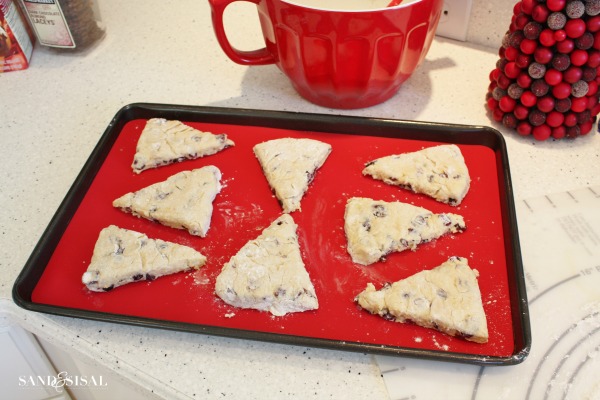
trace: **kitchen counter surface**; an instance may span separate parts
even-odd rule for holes
[[[600,138],[596,130],[575,140],[537,142],[530,137],[521,137],[492,121],[484,105],[489,73],[497,61],[497,49],[436,38],[424,63],[392,99],[378,106],[360,110],[332,110],[313,105],[300,98],[275,66],[245,67],[233,63],[223,54],[213,35],[208,3],[187,0],[134,2],[98,1],[108,34],[94,49],[82,54],[60,54],[37,46],[29,69],[0,75],[0,114],[1,140],[0,223],[0,312],[40,337],[114,371],[164,398],[344,398],[349,399],[384,398],[388,396],[380,371],[372,355],[264,343],[74,319],[24,311],[12,302],[11,289],[16,278],[73,181],[117,110],[130,103],[146,102],[308,112],[492,126],[502,132],[507,143],[515,197],[519,199],[599,184]],[[244,32],[230,32],[232,41],[245,50],[260,47],[258,20],[252,7],[241,4],[229,9],[227,26],[240,28]]]

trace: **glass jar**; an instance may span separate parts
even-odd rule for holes
[[[49,47],[69,51],[78,51],[86,49],[103,37],[105,32],[104,28],[100,23],[98,8],[95,0],[20,0],[30,23],[40,44]]]

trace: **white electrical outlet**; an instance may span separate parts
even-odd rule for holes
[[[466,42],[468,27],[472,4],[472,0],[444,0],[444,3],[442,12],[436,33],[437,35]]]

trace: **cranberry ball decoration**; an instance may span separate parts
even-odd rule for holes
[[[536,140],[559,139],[571,139],[590,133],[600,111],[600,0],[520,0],[513,6],[513,16],[498,53],[500,58],[489,75],[490,82],[486,96],[486,104],[494,120],[520,135],[531,137]]]

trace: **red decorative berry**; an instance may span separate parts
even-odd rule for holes
[[[579,49],[575,49],[577,50],[573,50],[571,54],[570,53],[571,64],[577,66],[581,66],[586,64],[589,56],[587,51]]]
[[[552,93],[555,98],[559,99],[563,99],[569,97],[571,93],[571,85],[565,82],[560,82],[552,88]]]
[[[592,33],[594,33],[600,30],[600,16],[595,16],[593,17],[588,19],[586,25],[588,30]]]
[[[579,19],[571,19],[566,22],[564,29],[568,37],[573,38],[578,38],[582,36],[585,32],[586,28],[586,24],[583,20]]]
[[[563,79],[563,73],[555,69],[548,69],[544,77],[545,80],[548,85],[554,86],[561,82]]]
[[[552,11],[560,11],[564,8],[566,4],[566,0],[547,0],[546,4],[547,4],[548,9]]]
[[[571,127],[576,125],[577,123],[577,118],[575,113],[571,112],[565,115],[564,125],[568,127]]]
[[[580,125],[580,133],[581,135],[585,135],[591,131],[593,126],[593,122],[591,120],[587,122]]]
[[[588,92],[586,96],[588,96],[588,99],[593,97],[590,96],[595,96],[598,92],[598,85],[595,80],[588,82]]]
[[[531,64],[532,60],[532,59],[531,55],[527,55],[522,53],[519,53],[515,60],[515,64],[520,68],[525,69]]]
[[[550,13],[549,9],[543,4],[539,4],[535,6],[531,15],[534,21],[538,22],[539,23],[545,23],[547,20]]]
[[[522,2],[518,2],[514,4],[513,9],[513,15],[515,16],[519,14],[521,12],[522,8]]]
[[[519,54],[521,54],[517,48],[515,47],[509,47],[505,49],[504,54],[504,58],[500,60],[512,61],[515,61]]]
[[[498,67],[490,72],[490,76],[489,77],[491,81],[495,82],[497,79],[501,71]]]
[[[521,3],[521,12],[525,13],[526,14],[531,14],[537,2],[535,1],[537,0],[522,0]]]
[[[549,29],[545,29],[540,33],[539,38],[539,40],[541,44],[547,47],[549,47],[553,46],[556,42],[557,41],[554,36],[555,32]]]
[[[600,51],[589,51],[588,55],[588,59],[586,65],[593,68],[596,68],[600,66]]]
[[[556,42],[560,42],[566,39],[567,35],[565,31],[566,30],[560,29],[555,31],[554,31],[553,35],[554,39]]]
[[[526,107],[531,107],[535,105],[537,101],[537,97],[530,91],[524,91],[520,99],[521,103]]]
[[[558,52],[562,53],[567,54],[573,51],[575,47],[574,41],[570,39],[565,39],[556,43],[556,48]]]
[[[546,120],[546,124],[554,128],[554,127],[558,127],[562,125],[564,121],[564,114],[557,111],[552,111],[547,114]]]
[[[534,53],[536,48],[537,48],[537,42],[534,40],[524,38],[520,43],[519,47],[521,51],[525,54],[532,54]]]
[[[507,112],[512,112],[514,109],[517,101],[509,96],[503,96],[499,101],[499,107],[502,111]]]
[[[486,103],[487,103],[488,108],[493,111],[494,110],[498,107],[498,101],[496,100],[492,97],[491,97],[489,98],[488,98]]]
[[[501,122],[503,118],[504,114],[504,113],[501,109],[497,108],[493,110],[492,115],[493,119],[498,122]]]
[[[563,74],[563,78],[565,82],[573,84],[574,83],[582,79],[583,74],[583,70],[580,68],[576,66],[570,66]]]
[[[521,69],[517,66],[515,62],[508,62],[504,68],[504,73],[508,78],[513,79],[517,78],[521,71]]]
[[[551,130],[549,126],[545,124],[539,126],[537,126],[533,128],[532,133],[535,139],[541,141],[547,140],[550,136],[551,134]]]
[[[526,107],[520,104],[516,104],[515,109],[514,108],[513,113],[516,118],[520,120],[524,120],[528,118],[529,112],[529,108]]]
[[[554,55],[553,51],[549,48],[544,46],[540,46],[535,49],[534,53],[534,57],[535,61],[542,64],[546,64],[551,61]]]
[[[532,80],[532,79],[527,73],[523,72],[517,77],[517,82],[519,86],[525,89],[530,87]]]
[[[520,14],[516,16],[514,23],[516,29],[522,30],[527,23],[529,22],[529,18],[527,14],[523,13],[520,13]]]
[[[566,127],[563,125],[553,128],[552,127],[552,132],[551,134],[554,139],[561,139],[565,137],[566,135]]]
[[[597,50],[600,50],[600,30],[594,33],[594,41],[593,48]]]
[[[532,127],[528,122],[524,121],[522,121],[517,125],[517,129],[516,129],[519,134],[525,136],[530,135],[532,131]]]
[[[499,87],[501,87],[503,89],[507,89],[511,82],[510,80],[505,74],[501,73],[500,73],[497,79],[498,88]]]
[[[538,110],[544,113],[548,113],[554,110],[555,102],[553,97],[549,96],[545,96],[545,97],[540,98],[537,103],[537,106]]]
[[[584,97],[578,97],[580,98],[575,98],[572,100],[571,111],[578,113],[584,112],[586,110],[587,106],[587,99]]]

